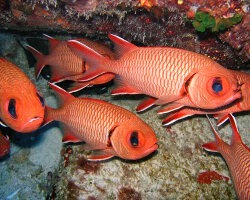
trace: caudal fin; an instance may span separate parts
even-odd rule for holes
[[[64,106],[63,105],[68,103],[74,99],[75,99],[75,97],[69,93],[58,86],[49,82],[48,81],[48,85],[57,93],[59,100],[59,102],[60,106]]]
[[[80,57],[84,59],[90,66],[90,67],[85,73],[84,71],[84,76],[79,80],[82,81],[87,81],[91,80],[96,77],[106,72],[105,69],[101,68],[105,65],[105,61],[109,60],[92,49],[84,44],[76,40],[69,40],[67,43],[68,47]]]
[[[46,64],[45,59],[45,55],[44,55],[40,52],[34,48],[29,45],[26,44],[25,46],[34,56],[37,60],[37,63],[35,69],[35,74],[36,78],[38,78],[42,70]]]
[[[75,97],[70,94],[61,88],[56,85],[49,82],[48,81],[48,85],[57,93],[59,99],[59,103],[61,107],[62,106],[70,101],[72,101]],[[55,120],[56,120],[57,116],[57,109],[49,107],[50,106],[45,106],[45,111],[44,124],[42,125],[45,125]]]
[[[45,106],[45,113],[43,126],[47,125],[48,124],[53,121],[54,121],[53,112],[54,114],[55,109],[48,106]]]

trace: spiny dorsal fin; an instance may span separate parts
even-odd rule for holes
[[[131,50],[131,49],[138,48],[137,46],[123,39],[118,36],[111,34],[108,35],[108,36],[113,43],[114,43],[115,47],[115,53],[117,57],[117,59],[121,57],[127,52]]]
[[[60,102],[60,104],[61,106],[70,102],[74,99],[76,98],[58,86],[49,82],[48,83],[48,84],[57,94],[59,98]]]
[[[45,36],[47,40],[48,39],[50,46],[50,52],[62,41],[60,41],[52,37],[45,34],[43,34],[44,38]]]

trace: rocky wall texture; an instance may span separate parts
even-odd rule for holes
[[[250,53],[249,44],[249,25],[250,21],[249,14],[250,6],[249,2],[237,0],[235,1],[219,1],[211,0],[207,1],[191,0],[130,0],[126,1],[118,0],[50,0],[14,0],[12,1],[0,0],[0,29],[24,32],[47,33],[81,34],[81,36],[104,38],[106,39],[107,33],[114,33],[126,39],[139,45],[171,46],[178,47],[197,52],[207,55],[219,62],[225,67],[234,68],[243,67],[249,63],[249,57]],[[203,14],[197,15],[198,11]],[[204,16],[208,14],[209,17]]]

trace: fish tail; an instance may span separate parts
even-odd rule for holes
[[[45,113],[43,126],[44,126],[55,120],[54,113],[56,109],[49,107],[50,106],[45,106]]]
[[[221,146],[222,146],[224,142],[222,140],[220,137],[212,124],[212,123],[209,117],[207,116],[209,115],[206,115],[210,125],[215,136],[216,140],[213,142],[207,143],[202,145],[203,148],[208,151],[213,152],[219,152],[220,145]]]
[[[26,44],[25,46],[33,55],[37,60],[37,63],[35,69],[35,74],[36,78],[38,78],[42,70],[46,64],[45,59],[45,55],[44,55],[40,52],[34,48],[29,45]]]
[[[80,77],[82,78],[77,81],[87,81],[91,80],[96,77],[107,72],[109,72],[104,69],[105,67],[105,61],[106,63],[109,59],[106,58],[95,51],[89,47],[80,42],[76,40],[69,40],[67,43],[68,47],[80,57],[84,59],[90,66],[90,67],[85,73],[84,71],[84,76]]]

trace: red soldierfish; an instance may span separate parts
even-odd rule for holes
[[[241,97],[238,87],[237,81],[231,72],[207,57],[202,55],[181,49],[166,47],[138,47],[130,43],[115,35],[109,34],[109,38],[115,43],[115,48],[118,59],[114,60],[107,59],[92,49],[76,40],[70,40],[67,45],[78,54],[82,56],[91,67],[83,76],[82,81],[87,81],[106,72],[117,74],[120,87],[112,91],[113,95],[122,94],[145,94],[150,96],[150,98],[137,107],[137,111],[141,111],[153,105],[163,105],[172,102],[177,102],[186,106],[194,107],[198,108],[211,109],[226,105]]]
[[[10,150],[10,143],[8,137],[9,136],[5,137],[1,132],[0,130],[0,158],[5,156],[9,154]]]
[[[232,127],[233,133],[232,138],[231,145],[229,145],[223,141],[221,139],[212,124],[210,120],[209,121],[210,124],[214,133],[216,140],[217,141],[209,143],[202,145],[202,146],[205,150],[214,152],[218,152],[222,155],[226,162],[228,166],[234,185],[238,198],[244,200],[250,199],[250,152],[249,148],[245,145],[243,143],[239,134],[237,127],[235,118],[230,114],[229,115],[229,119]]]
[[[30,132],[35,130],[39,128],[43,121],[44,115],[44,101],[42,97],[33,84],[25,74],[16,66],[10,62],[0,57],[0,122],[3,126],[7,126],[16,131],[21,132]]]
[[[29,49],[36,58],[37,62],[35,73],[36,77],[38,78],[41,72],[45,65],[49,65],[51,70],[51,82],[59,82],[67,80],[77,81],[86,70],[88,70],[89,66],[83,59],[79,57],[72,51],[68,47],[66,41],[60,41],[46,35],[43,35],[48,39],[50,43],[50,51],[49,55],[44,55],[32,47],[28,45],[25,46]],[[75,92],[89,86],[107,83],[114,78],[114,74],[110,73],[106,74],[95,79],[91,81],[82,83],[78,82],[73,84],[75,85],[69,89],[69,92]],[[90,47],[102,55],[113,60],[115,55],[113,53],[106,45],[85,39],[76,39]]]
[[[133,113],[120,107],[101,100],[97,100],[88,98],[76,98],[57,86],[49,83],[50,87],[56,91],[62,102],[62,106],[57,109],[46,107],[45,123],[48,123],[54,120],[63,123],[65,134],[63,138],[63,142],[79,142],[83,141],[86,143],[83,147],[88,150],[95,150],[96,155],[91,156],[88,160],[103,160],[108,159],[114,156],[118,156],[124,159],[134,160],[142,158],[150,154],[158,148],[157,141],[155,134],[151,127],[149,126]]]
[[[217,124],[219,126],[225,122],[228,118],[228,114],[231,113],[235,113],[250,110],[250,74],[237,71],[230,70],[235,76],[237,79],[240,86],[240,89],[242,93],[242,98],[239,99],[231,104],[228,105],[220,108],[209,110],[198,109],[186,108],[182,105],[175,103],[170,104],[164,109],[158,111],[159,114],[168,113],[175,111],[174,113],[169,115],[163,122],[163,125],[169,125],[181,119],[197,114],[213,114],[215,118],[217,118],[218,119]]]

